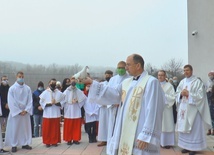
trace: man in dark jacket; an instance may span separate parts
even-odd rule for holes
[[[4,76],[1,77],[0,94],[0,99],[2,114],[0,118],[1,131],[0,129],[1,133],[0,134],[4,134],[2,135],[4,136],[0,135],[0,137],[1,141],[0,142],[1,143],[0,146],[0,154],[3,153],[9,152],[5,150],[4,151],[3,146],[2,137],[5,137],[4,135],[6,130],[6,126],[7,120],[9,114],[9,110],[8,105],[7,98],[9,87],[8,77],[4,75]]]
[[[1,107],[2,111],[1,122],[3,128],[2,129],[3,132],[5,132],[6,128],[7,119],[9,114],[9,110],[8,105],[7,98],[9,87],[8,77],[4,75],[4,76],[1,77],[0,93],[1,99]]]
[[[43,110],[39,102],[40,100],[39,95],[40,97],[40,95],[44,90],[44,85],[42,81],[41,80],[38,84],[38,85],[37,89],[33,92],[33,110],[34,126],[34,137],[38,137],[40,136],[39,132],[41,133],[42,130],[40,128],[40,132],[39,129],[39,124],[41,128],[42,127],[42,126]]]

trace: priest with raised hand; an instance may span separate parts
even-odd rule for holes
[[[101,84],[88,78],[85,82],[88,83],[92,83],[89,94],[89,99],[98,103],[105,103],[107,104],[120,103],[114,131],[112,139],[110,141],[109,154],[114,155],[120,155],[124,154],[129,155],[133,154],[142,155],[160,155],[160,137],[162,126],[162,115],[164,107],[164,94],[159,82],[157,79],[149,75],[144,69],[144,60],[139,54],[133,54],[128,56],[126,62],[126,69],[128,73],[134,77],[128,78],[121,83],[116,89],[106,85]]]
[[[61,107],[62,103],[60,103],[64,100],[64,96],[56,87],[56,80],[57,79],[53,78],[49,81],[48,86],[48,88],[39,96],[40,98],[40,105],[42,106],[43,112],[43,116],[42,135],[43,143],[47,146],[45,147],[50,147],[51,145],[56,147],[61,141],[60,126],[61,111]]]
[[[12,152],[17,152],[17,146],[22,146],[23,149],[31,150],[33,148],[30,145],[32,141],[32,132],[31,128],[30,115],[32,115],[32,95],[30,87],[25,84],[24,81],[24,73],[20,71],[16,74],[16,82],[9,88],[8,97],[8,104],[10,111],[9,115],[6,129],[5,146],[12,146]]]
[[[210,113],[207,100],[206,91],[203,83],[200,79],[193,75],[193,67],[190,65],[185,65],[184,68],[184,73],[185,77],[179,84],[177,88],[176,95],[176,99],[178,111],[177,123],[178,137],[178,146],[182,148],[183,148],[182,153],[189,153],[189,155],[195,155],[196,151],[200,151],[206,148],[207,146],[206,144],[205,127],[211,127],[211,122]],[[206,126],[203,125],[205,124]]]
[[[164,70],[160,70],[159,72],[158,70],[158,79],[160,82],[162,88],[165,94],[165,105],[166,103],[163,113],[162,128],[161,139],[160,143],[162,147],[166,149],[170,149],[171,147],[175,145],[175,129],[173,113],[173,107],[175,100],[175,91],[173,85],[169,82],[166,81],[166,73]]]

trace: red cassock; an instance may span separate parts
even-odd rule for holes
[[[60,118],[43,118],[42,135],[44,145],[45,144],[56,144],[61,142],[60,125]]]
[[[68,142],[69,141],[80,141],[81,139],[81,129],[82,119],[80,118],[70,119],[72,118],[64,118],[64,123],[63,136],[63,140]]]

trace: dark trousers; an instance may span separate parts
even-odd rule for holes
[[[88,133],[89,141],[90,142],[96,142],[96,122],[94,121],[95,122],[90,122],[85,124],[86,128],[86,132]]]
[[[32,136],[33,138],[34,136],[34,122],[33,115],[30,116],[31,124]]]
[[[176,124],[177,120],[177,110],[176,103],[174,103],[173,108],[174,123]]]

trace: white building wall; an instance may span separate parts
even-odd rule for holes
[[[212,70],[214,70],[214,0],[187,0],[188,16],[188,61],[193,67],[193,71],[195,75],[199,77],[205,82],[208,80],[208,72]],[[197,30],[198,34],[194,35],[192,35],[193,30],[194,31]]]

